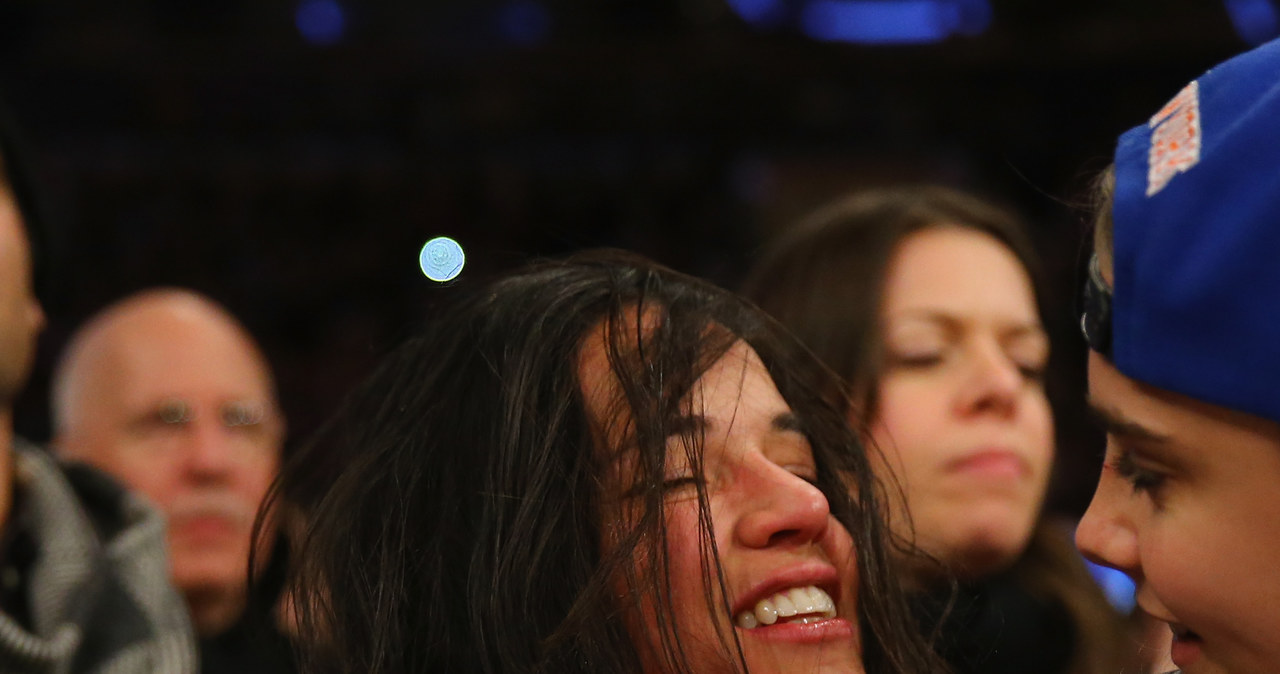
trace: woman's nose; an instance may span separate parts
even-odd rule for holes
[[[1021,370],[997,344],[975,344],[968,349],[967,368],[958,401],[961,410],[966,414],[983,413],[1011,414],[1016,410],[1017,398],[1025,382]]]
[[[749,547],[758,548],[781,545],[804,545],[822,539],[831,521],[829,505],[825,496],[814,484],[761,456],[747,469],[754,475],[744,483],[743,505],[745,509],[735,525],[735,535],[741,543]]]
[[[1111,467],[1104,467],[1095,495],[1076,529],[1076,543],[1082,554],[1092,562],[1122,571],[1136,580],[1141,573],[1141,567],[1137,533],[1130,518],[1124,511],[1124,506],[1130,497],[1128,484],[1116,475]]]

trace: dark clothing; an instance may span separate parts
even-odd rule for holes
[[[0,600],[0,671],[10,674],[187,674],[195,672],[194,642],[185,604],[167,580],[169,571],[164,545],[165,527],[162,516],[103,474],[83,466],[61,467],[46,453],[17,441],[11,451],[14,464],[14,505],[5,528]]]
[[[978,584],[960,586],[953,596],[950,590],[918,598],[915,603],[918,614],[926,627],[936,625],[949,600],[955,599],[940,629],[937,643],[938,651],[951,666],[954,674],[1062,674],[1067,671],[1076,646],[1077,635],[1065,608],[1033,596],[1018,585],[1011,574],[1005,574]]]
[[[248,620],[241,620],[228,631],[213,638],[201,640],[200,647],[201,673],[206,674],[288,674],[296,671],[293,661],[291,646],[287,639],[276,629]]]
[[[276,626],[275,613],[283,595],[289,550],[284,536],[279,536],[270,552],[269,562],[261,574],[255,578],[254,592],[244,615],[227,631],[215,637],[202,639],[200,643],[201,673],[206,674],[291,674],[296,671],[292,645]]]

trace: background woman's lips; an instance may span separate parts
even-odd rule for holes
[[[1026,476],[1030,471],[1026,461],[1020,455],[1008,450],[993,449],[974,452],[948,463],[947,467],[950,472],[970,474],[998,478],[1020,478]]]

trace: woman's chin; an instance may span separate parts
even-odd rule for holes
[[[962,582],[976,581],[996,575],[1010,568],[1023,554],[1029,543],[1030,535],[1010,535],[1007,530],[976,529],[966,537],[950,540],[942,544],[922,545],[923,550],[937,562],[932,566],[937,576],[956,579]]]

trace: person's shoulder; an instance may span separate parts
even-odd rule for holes
[[[94,663],[94,671],[129,672],[195,672],[194,638],[184,602],[169,581],[163,519],[144,501],[98,471],[85,466],[62,465],[47,452],[29,443],[14,441],[15,517],[13,523],[39,552],[28,577],[33,612],[47,616],[55,630],[74,622],[79,639],[66,656],[78,663]]]

